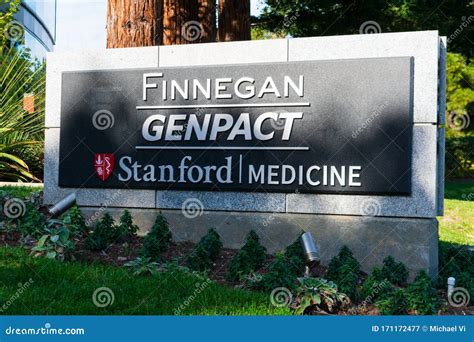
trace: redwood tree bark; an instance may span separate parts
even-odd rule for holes
[[[250,0],[108,0],[107,29],[107,48],[129,47],[182,44],[205,42],[213,42],[217,40],[216,14],[216,2],[219,1],[219,41],[250,40]]]
[[[193,43],[199,40],[200,32],[201,32],[200,25],[198,21],[198,0],[164,0],[163,31],[163,44],[165,45],[184,44]]]
[[[250,28],[250,0],[219,0],[219,41],[230,41],[249,40],[251,39]]]
[[[115,48],[132,47],[160,45],[162,35],[161,22],[163,7],[163,0],[108,0],[107,23],[107,48]]]
[[[199,4],[198,20],[202,27],[202,34],[200,38],[199,42],[215,42],[217,33],[216,20],[216,0],[198,0]]]

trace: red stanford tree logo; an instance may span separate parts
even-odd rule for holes
[[[112,154],[100,153],[102,154],[95,154],[94,159],[94,167],[97,175],[99,179],[103,181],[107,180],[110,176],[111,175],[114,168],[115,156]]]

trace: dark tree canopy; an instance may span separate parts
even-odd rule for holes
[[[448,0],[444,1],[416,0],[407,1],[395,0],[384,1],[378,0],[333,1],[321,0],[266,0],[266,6],[257,21],[257,27],[276,33],[282,36],[289,34],[296,37],[349,34],[359,33],[362,24],[371,20],[378,24],[382,32],[393,32],[423,30],[439,30],[441,35],[449,37],[449,50],[453,52],[459,52],[469,57],[473,56],[474,28],[474,2],[467,0]]]

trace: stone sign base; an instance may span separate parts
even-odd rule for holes
[[[436,219],[392,218],[380,217],[275,213],[255,213],[215,211],[197,211],[184,216],[182,210],[160,210],[168,220],[175,242],[187,241],[198,242],[206,233],[209,228],[215,228],[221,237],[224,247],[238,249],[244,244],[246,234],[253,228],[259,235],[262,243],[271,254],[282,250],[296,239],[302,230],[311,232],[320,251],[321,263],[327,266],[331,258],[335,256],[343,245],[347,245],[353,252],[364,272],[371,272],[373,267],[382,265],[383,258],[391,256],[407,265],[412,280],[418,270],[424,269],[436,278],[438,265],[438,223]],[[151,228],[160,209],[129,209],[135,222],[140,228],[140,233],[145,234]],[[83,207],[82,210],[88,224],[93,225],[105,211],[110,213],[117,221],[124,208]]]

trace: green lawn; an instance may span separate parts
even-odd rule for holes
[[[462,244],[474,245],[474,181],[469,182],[451,183],[446,184],[445,193],[445,207],[444,216],[439,218],[439,233],[441,241]]]
[[[180,314],[191,315],[271,315],[292,314],[288,308],[277,308],[271,305],[268,294],[247,291],[235,289],[212,282],[208,283],[198,276],[178,269],[167,271],[155,276],[133,276],[125,269],[112,266],[74,262],[63,263],[42,258],[31,258],[23,248],[2,247],[0,251],[0,304],[5,303],[7,307],[0,306],[0,314],[83,314],[103,314],[144,315],[148,314],[173,315],[180,308]],[[474,245],[474,182],[466,182],[446,185],[445,216],[440,218],[440,241]],[[102,308],[95,306],[92,299],[94,291],[101,287],[111,288],[114,295],[114,303]],[[7,190],[10,195],[24,197],[30,192],[39,189],[25,188],[4,188],[0,190]],[[31,286],[25,289],[20,287],[31,280]]]
[[[1,314],[70,315],[112,314],[131,315],[172,315],[182,305],[181,314],[188,315],[274,315],[291,314],[288,308],[277,308],[272,305],[267,294],[234,289],[211,282],[207,284],[205,279],[178,269],[164,272],[154,276],[134,276],[125,269],[112,266],[83,264],[78,262],[63,263],[42,258],[30,258],[26,251],[20,248],[3,247],[0,252],[0,303],[11,303]],[[92,299],[94,291],[101,287],[109,287],[114,295],[114,304],[101,308],[95,306]],[[20,295],[16,296],[21,285],[28,282],[32,284],[24,289]]]

